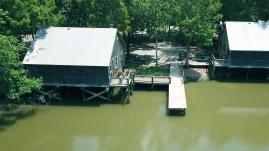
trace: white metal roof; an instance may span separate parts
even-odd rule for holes
[[[269,51],[269,23],[267,22],[226,22],[225,21],[228,38],[230,50],[235,51]]]
[[[117,33],[117,29],[113,28],[82,28],[60,27],[52,27],[44,30],[40,30],[37,34],[38,35],[36,39],[33,43],[30,50],[27,53],[24,59],[23,64],[30,64],[53,65],[61,65],[84,66],[109,66],[110,60],[112,53]]]

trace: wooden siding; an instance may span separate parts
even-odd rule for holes
[[[43,65],[27,65],[26,67],[28,70],[30,76],[35,77],[42,77],[43,81],[45,85],[50,85],[71,86],[91,86],[102,87],[107,86],[109,85],[108,72],[108,67],[98,67],[76,66],[65,66]]]
[[[122,70],[125,62],[125,57],[124,50],[125,52],[124,48],[125,49],[118,36],[116,37],[118,38],[116,38],[112,54],[109,70],[109,75],[110,73],[109,77],[111,77],[113,73],[117,71]]]
[[[242,65],[259,66],[269,66],[269,52],[265,52],[251,51],[231,51],[231,65]]]
[[[229,57],[229,46],[227,34],[226,29],[225,32],[224,31],[220,38],[219,51],[220,57],[224,59],[228,59]]]

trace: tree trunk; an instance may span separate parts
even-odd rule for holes
[[[129,57],[130,53],[130,33],[128,31],[127,36],[126,43],[127,47],[126,45],[127,49],[127,57]]]
[[[187,42],[187,46],[186,50],[187,48],[186,57],[185,66],[187,66],[188,68],[189,63],[190,49],[190,42],[191,42],[188,38]]]
[[[158,44],[157,33],[156,31],[155,44],[155,56],[156,56],[155,61],[156,65],[155,63],[156,68],[158,65]]]
[[[168,28],[168,39],[171,40],[170,37],[171,39],[171,25],[169,23]]]

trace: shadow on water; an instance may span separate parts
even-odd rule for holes
[[[168,85],[156,85],[153,87],[149,84],[135,84],[135,90],[151,91],[168,91]]]
[[[113,93],[112,94],[110,103],[109,101],[98,98],[98,97],[93,99],[90,101],[83,101],[82,94],[81,90],[78,88],[61,88],[60,91],[61,96],[62,100],[54,100],[56,99],[50,100],[50,105],[67,106],[76,106],[95,107],[100,107],[100,106],[108,104],[113,105],[124,105],[127,103],[124,103],[126,98],[126,95],[122,94],[120,94],[119,89],[115,89]],[[169,86],[161,85],[162,86],[156,85],[153,87],[151,85],[136,84],[135,86],[135,90],[150,91],[167,91]]]
[[[67,106],[77,106],[94,107],[98,107],[107,104],[121,104],[120,100],[119,102],[118,100],[118,96],[112,96],[112,100],[114,101],[108,102],[107,100],[103,100],[97,97],[89,101],[83,101],[82,92],[80,89],[81,88],[61,88],[60,91],[60,93],[62,100],[54,100],[56,99],[50,100],[50,105]],[[87,96],[85,97],[89,97],[91,96]]]
[[[168,111],[168,109],[166,115],[172,118],[180,118],[178,117],[183,118],[184,118],[184,117],[186,113],[187,112],[182,110]]]
[[[261,84],[265,84],[269,83],[269,82],[268,80],[256,79],[243,80],[239,78],[234,78],[230,79],[229,80],[227,79],[216,79],[215,81],[226,83],[246,83],[253,84],[251,83],[256,84],[254,83]]]
[[[30,117],[31,116],[35,115],[35,114],[37,111],[38,110],[36,106],[30,105],[6,104],[0,104],[0,131],[3,131],[10,126],[14,124],[19,120]]]
[[[61,87],[61,88],[57,90],[57,95],[63,100],[59,100],[51,98],[51,99],[46,96],[44,97],[45,101],[45,103],[36,100],[36,94],[34,94],[27,96],[23,99],[23,103],[31,105],[32,104],[44,105],[65,106],[74,106],[95,107],[99,107],[103,105],[124,105],[129,103],[131,102],[126,101],[127,99],[127,95],[123,93],[124,94],[120,94],[120,89],[116,88],[110,91],[111,93],[111,101],[104,100],[98,97],[95,98],[89,101],[83,101],[83,95],[81,89],[76,87]],[[134,90],[143,91],[167,91],[169,87],[164,85],[160,86],[156,85],[153,87],[150,85],[136,84]],[[93,91],[99,92],[103,91],[103,88],[94,88]],[[84,94],[86,98],[91,97],[91,95]],[[107,97],[107,93],[102,95],[102,96]]]
[[[219,82],[223,82],[240,83],[267,83],[269,82],[268,77],[268,71],[264,69],[249,69],[249,71],[246,69],[239,69],[235,68],[237,69],[230,69],[230,71],[227,69],[219,69],[215,71],[215,74],[216,78],[212,79],[212,78],[210,79],[215,80]]]
[[[7,127],[5,126],[0,126],[0,132],[6,130]]]

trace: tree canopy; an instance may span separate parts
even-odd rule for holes
[[[217,0],[189,0],[187,1],[183,0],[179,0],[180,2],[180,10],[181,8],[180,14],[177,19],[177,25],[179,28],[179,32],[181,32],[187,41],[191,42],[192,41],[208,46],[212,45],[212,39],[217,30],[217,26],[222,17],[220,13],[221,3]]]
[[[164,29],[168,26],[169,26],[172,21],[174,16],[172,15],[178,10],[173,8],[177,6],[178,5],[173,5],[177,2],[174,0],[133,0],[131,4],[130,13],[131,17],[132,29],[134,31],[140,30],[144,30],[146,29],[149,33],[154,34],[157,29]]]
[[[0,21],[2,21],[2,24],[0,30],[0,34],[12,35],[17,36],[29,34],[34,34],[39,28],[43,28],[47,27],[51,25],[57,25],[59,21],[60,23],[61,17],[62,16],[58,13],[56,9],[54,0],[1,0],[0,5]]]
[[[128,31],[130,27],[129,15],[128,14],[126,3],[122,0],[109,0],[111,1],[103,0],[56,0],[56,4],[58,8],[64,16],[64,21],[63,25],[69,26],[84,27],[110,27],[112,26],[117,28],[122,31]]]
[[[257,21],[261,20],[264,21],[268,21],[269,19],[269,5],[268,0],[221,0],[222,4],[223,4],[222,11],[222,12],[224,16],[223,20],[242,21]]]
[[[0,90],[4,92],[1,92],[6,95],[6,97],[10,98],[11,99],[16,99],[20,97],[20,96],[24,94],[29,93],[34,89],[40,88],[42,82],[38,79],[30,79],[26,77],[25,71],[23,68],[21,61],[19,60],[21,52],[25,52],[27,48],[26,48],[24,44],[19,42],[15,37],[8,36],[4,36],[0,35],[0,65],[1,63],[0,72]]]
[[[179,31],[185,39],[187,46],[187,53],[186,62],[188,65],[188,57],[190,49],[190,45],[192,41],[193,42],[199,45],[205,46],[209,46],[213,45],[213,40],[214,36],[217,32],[217,29],[220,19],[221,21],[222,15],[220,14],[221,4],[219,0],[187,0],[189,1],[183,0],[179,0],[180,8],[181,10],[179,15],[177,19],[177,26],[179,29]]]

